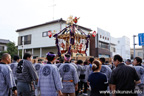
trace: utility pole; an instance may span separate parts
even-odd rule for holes
[[[22,36],[22,58],[23,60],[24,52],[24,36]]]
[[[136,35],[133,35],[133,43],[134,47],[133,51],[134,49],[133,60],[135,57],[135,47],[136,43],[135,45],[135,39]]]
[[[143,54],[143,58],[141,59],[144,59],[144,46],[142,46]]]

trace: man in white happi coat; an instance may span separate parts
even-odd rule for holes
[[[48,52],[47,55],[47,59],[48,61],[46,65],[45,63],[45,65],[41,67],[39,74],[39,77],[38,86],[37,86],[40,91],[41,96],[62,96],[62,92],[61,91],[62,87],[62,83],[60,79],[60,75],[58,71],[57,66],[53,65],[53,63],[55,59],[55,54],[52,52]]]
[[[69,54],[65,54],[64,57],[64,61],[66,62],[59,67],[59,71],[62,79],[63,89],[62,88],[63,96],[75,96],[75,91],[77,91],[78,87],[78,79],[79,81],[76,68],[70,63],[71,57]]]
[[[0,64],[0,96],[11,96],[12,94],[12,90],[15,95],[17,94],[17,92],[15,82],[13,76],[12,71],[10,67],[10,66],[7,65],[11,63],[11,57],[8,53],[4,53],[2,56],[2,58]]]
[[[15,81],[16,85],[17,84],[16,71],[17,66],[19,62],[19,56],[15,55],[13,58],[14,61],[10,64],[10,67],[12,71]]]

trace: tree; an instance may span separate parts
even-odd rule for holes
[[[11,42],[7,44],[7,51],[11,56],[13,58],[15,54],[16,56],[18,54],[18,50],[17,47],[16,47],[14,42]]]

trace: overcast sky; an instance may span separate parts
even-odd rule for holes
[[[133,47],[132,44],[133,44],[133,40],[132,36],[135,34],[136,35],[139,33],[144,33],[144,14],[143,9],[144,11],[144,5],[143,7],[144,1],[142,0],[54,0],[54,2],[56,5],[54,9],[54,19],[57,19],[62,18],[66,20],[70,15],[80,17],[78,24],[92,29],[96,31],[97,27],[98,27],[111,33],[111,36],[116,37],[126,36],[130,38],[131,42],[131,47]],[[35,25],[47,22],[52,20],[53,16],[53,8],[51,7],[53,4],[53,0],[4,0],[0,0],[0,38],[5,39],[9,39],[17,44],[17,41],[18,35],[15,31],[15,30]],[[137,37],[136,40],[138,40]]]

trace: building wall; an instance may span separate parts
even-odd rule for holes
[[[98,40],[106,43],[110,43],[110,41],[111,37],[109,32],[99,28],[97,28],[98,38]]]
[[[90,55],[96,57],[100,58],[101,57],[109,58],[111,54],[110,51],[110,33],[102,29],[98,28],[97,29],[97,33],[96,37],[91,37],[90,42]],[[105,45],[108,47],[107,49],[105,46]]]
[[[143,55],[143,51],[142,48],[136,48],[135,51],[135,57],[142,57],[140,58],[144,59]],[[135,59],[133,57],[134,51],[132,48],[130,51],[131,55],[131,59]]]
[[[130,59],[130,39],[128,37],[124,36],[120,38],[116,38],[112,37],[111,36],[109,32],[99,28],[97,28],[98,38],[98,40],[95,36],[95,46],[97,49],[95,50],[99,51],[95,53],[98,53],[98,57],[104,56],[102,57],[108,57],[109,54],[111,58],[112,57],[117,54],[121,55],[123,58],[124,59]],[[109,45],[109,49],[107,48],[108,49],[104,48],[100,48],[98,43],[101,42]]]
[[[55,53],[57,53],[57,49],[55,43],[55,39],[54,37],[48,38],[50,37],[44,37],[42,36],[43,32],[51,30],[53,33],[55,29],[56,32],[54,33],[56,33],[60,32],[60,28],[61,30],[63,29],[68,25],[65,23],[52,23],[54,24],[45,25],[38,27],[33,28],[21,31],[22,32],[18,32],[19,36],[23,36],[31,34],[31,44],[24,45],[22,48],[22,45],[18,45],[18,50],[21,50],[23,47],[23,49],[27,49],[28,50],[29,48],[29,52],[31,52],[32,54],[32,49],[33,47],[33,56],[40,56],[40,48],[42,48],[42,57],[44,57],[45,56],[47,52],[51,51]],[[85,32],[87,34],[89,31],[86,30],[81,28],[81,30]],[[90,52],[89,47],[87,51],[87,56],[89,56]]]
[[[31,34],[32,38],[31,36],[31,44],[25,45],[24,44],[24,49],[36,48],[45,47],[50,47],[55,46],[55,41],[54,37],[48,38],[50,37],[44,37],[43,38],[42,33],[46,31],[52,30],[53,33],[54,29],[57,33],[58,32],[60,31],[60,24],[58,23],[54,24],[46,25],[39,27],[30,29],[22,31],[23,32],[19,32],[19,36],[23,36]],[[22,46],[18,46],[18,49],[22,49]]]
[[[4,47],[4,50],[2,50],[3,51],[7,51],[7,45],[5,44],[1,44],[0,42],[0,46]],[[1,50],[0,51],[1,53]]]
[[[130,59],[130,39],[127,37],[123,36],[122,38],[117,38],[117,42],[116,49],[117,54],[121,55],[123,58],[124,59]]]

